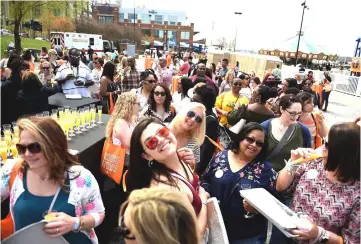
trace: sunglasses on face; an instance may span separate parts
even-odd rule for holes
[[[81,57],[79,56],[73,55],[69,55],[71,59],[72,58],[77,59]]]
[[[31,143],[27,145],[17,144],[16,145],[17,151],[18,149],[19,154],[25,154],[26,150],[30,151],[29,152],[34,154],[42,152],[41,151],[41,145],[37,142],[33,142],[35,143]]]
[[[233,86],[237,87],[235,86],[241,86],[242,85],[241,82],[234,82],[236,83],[233,83]]]
[[[155,96],[159,96],[160,94],[161,97],[166,96],[166,93],[164,92],[155,91],[154,94]]]
[[[257,147],[261,148],[264,147],[264,142],[260,141],[257,141],[257,140],[251,137],[246,137],[245,139],[248,143],[252,144],[255,143]]]
[[[144,80],[147,82],[151,84],[157,82],[154,80]]]
[[[129,203],[126,203],[121,210],[120,216],[119,219],[119,228],[121,237],[123,237],[125,239],[132,240],[136,240],[135,236],[131,234],[131,231],[125,226],[124,219],[124,214],[127,207]]]
[[[311,86],[313,84],[311,83],[304,83],[304,86]]]
[[[51,67],[42,67],[42,69],[47,70],[51,69],[49,68]]]
[[[197,115],[196,114],[194,111],[190,111],[187,113],[187,117],[190,118],[196,117],[195,118],[195,120],[199,125],[202,121],[202,117]]]
[[[287,113],[291,116],[293,117],[297,117],[303,114],[301,113],[303,112],[297,112],[299,113],[295,112],[291,112],[286,109]]]
[[[145,143],[144,143],[149,150],[153,150],[158,146],[159,142],[157,136],[160,137],[166,138],[165,137],[169,136],[170,132],[169,128],[165,126],[161,128],[155,133],[155,135],[145,140]]]

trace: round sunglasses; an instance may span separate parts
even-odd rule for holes
[[[195,117],[195,120],[199,125],[202,121],[202,117],[197,115],[196,114],[194,111],[188,111],[187,116],[188,118],[192,118]]]
[[[154,150],[158,145],[159,144],[159,140],[158,140],[157,136],[165,138],[165,137],[169,136],[170,132],[169,128],[165,126],[164,126],[157,131],[154,136],[147,138],[144,143],[146,147],[150,150]]]
[[[18,149],[19,154],[25,154],[26,150],[30,151],[29,152],[34,154],[42,152],[41,151],[41,145],[37,142],[33,142],[35,143],[31,143],[27,145],[17,144],[16,145],[17,151]]]
[[[258,141],[255,139],[251,137],[246,137],[245,140],[249,143],[251,144],[256,143],[256,146],[262,148],[264,147],[264,142]]]

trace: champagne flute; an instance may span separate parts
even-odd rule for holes
[[[82,127],[82,130],[80,130],[84,132],[87,131],[86,126],[85,128],[86,117],[84,109],[81,109],[80,111],[80,115]]]
[[[90,113],[91,111],[91,118],[92,126],[90,127],[95,127],[96,125],[96,109],[95,108],[91,108]]]
[[[64,115],[64,109],[65,108],[62,107],[58,108],[59,112],[59,118],[62,119]]]
[[[18,156],[18,151],[15,143],[12,143],[11,147],[11,151],[13,158],[17,158]]]
[[[50,112],[48,111],[43,111],[43,117],[49,117],[50,116]]]
[[[80,114],[78,114],[76,118],[76,122],[77,130],[76,134],[81,134],[82,133],[80,128],[81,120]]]
[[[251,189],[252,187],[252,185],[250,184],[241,184],[241,189],[245,190],[247,189]],[[253,218],[254,216],[252,213],[248,212],[243,216],[246,218]]]
[[[8,156],[7,151],[7,147],[0,147],[0,152],[1,158],[4,164],[6,163],[7,157]]]
[[[102,106],[100,105],[101,106],[97,106],[98,112],[97,110],[98,114],[98,118],[99,118],[98,124],[102,124],[104,122],[101,121],[102,113]]]

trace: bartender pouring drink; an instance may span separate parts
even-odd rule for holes
[[[90,93],[87,87],[94,85],[93,78],[89,69],[80,59],[80,52],[77,48],[73,48],[69,50],[69,58],[70,62],[65,63],[59,68],[57,73],[55,79],[58,83],[58,84],[62,84],[64,94],[79,94],[83,97],[90,97]]]

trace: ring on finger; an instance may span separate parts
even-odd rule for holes
[[[59,228],[57,228],[56,231],[56,233],[59,233]]]

